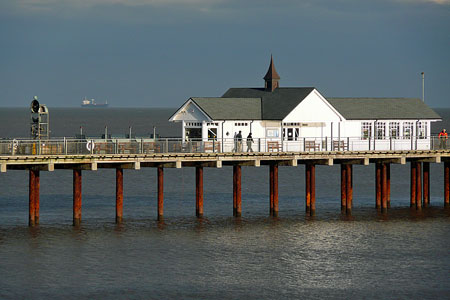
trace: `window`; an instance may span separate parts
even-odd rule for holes
[[[398,122],[389,122],[389,134],[392,139],[398,139],[399,137],[400,127],[400,123]]]
[[[375,126],[376,139],[384,139],[386,135],[386,123],[384,122],[377,122],[376,121]]]
[[[279,133],[278,129],[266,129],[266,137],[269,138],[275,138],[279,137]]]
[[[361,135],[362,139],[367,139],[371,137],[372,135],[372,124],[369,122],[362,122],[361,127]]]
[[[248,126],[248,123],[235,123],[235,126]]]
[[[417,125],[417,135],[419,139],[423,139],[427,138],[427,122],[418,122]]]
[[[406,139],[410,139],[412,134],[413,124],[412,122],[404,122],[403,125],[403,138]]]

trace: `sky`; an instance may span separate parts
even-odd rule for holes
[[[422,79],[420,73],[425,71],[425,102],[432,107],[450,107],[450,0],[168,0],[1,0],[0,5],[0,107],[28,107],[34,95],[49,107],[79,107],[83,97],[94,98],[99,104],[107,100],[111,107],[178,107],[190,97],[219,97],[230,87],[264,87],[264,78],[272,53],[282,87],[316,87],[324,97],[422,97]]]

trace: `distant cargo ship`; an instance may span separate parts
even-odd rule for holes
[[[95,100],[94,99],[88,100],[86,97],[82,100],[81,107],[94,108],[107,108],[108,106],[108,104],[106,100],[105,103],[100,104],[95,102]]]

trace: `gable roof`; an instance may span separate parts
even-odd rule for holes
[[[439,115],[426,105],[422,100],[414,98],[327,98],[328,102],[348,120],[381,119],[442,119]]]
[[[190,99],[198,106],[213,120],[257,120],[261,119],[261,98],[232,98],[210,97],[195,97]]]
[[[267,91],[263,88],[231,88],[221,97],[226,98],[260,98],[262,103],[262,110],[259,119],[266,120],[282,120],[301,102],[316,88],[310,87],[305,87],[303,88],[277,88],[273,91]]]

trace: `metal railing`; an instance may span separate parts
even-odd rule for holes
[[[428,150],[449,149],[450,145],[449,141],[435,136],[428,137],[394,138],[385,138],[381,139],[354,137],[339,138],[321,137],[304,137],[293,140],[283,140],[279,138],[253,138],[253,141],[248,141],[244,138],[240,141],[232,138],[216,139],[198,139],[186,140],[170,138],[151,139],[141,138],[106,139],[102,138],[85,138],[81,139],[71,138],[58,138],[43,140],[15,139],[0,139],[0,155],[5,156],[28,155],[68,155],[99,154],[140,154],[163,153],[215,153],[238,152],[308,152],[331,151],[373,151]]]

